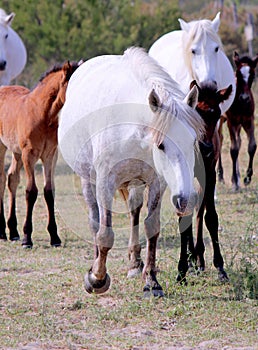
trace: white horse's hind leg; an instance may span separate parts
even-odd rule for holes
[[[129,267],[128,276],[129,278],[137,276],[142,273],[143,266],[143,262],[141,258],[141,245],[139,241],[139,221],[140,213],[143,203],[143,194],[145,187],[144,185],[129,189],[128,205],[130,213],[131,229],[128,247],[128,254],[130,263]]]

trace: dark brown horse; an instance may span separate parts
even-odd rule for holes
[[[253,160],[257,147],[254,132],[254,115],[255,105],[253,95],[251,89],[255,74],[255,70],[258,60],[258,53],[254,59],[247,56],[240,57],[236,51],[233,57],[236,67],[236,93],[234,101],[230,108],[226,113],[226,119],[231,141],[230,153],[232,160],[232,178],[231,178],[233,190],[238,191],[240,184],[240,176],[238,160],[239,151],[241,146],[241,138],[240,134],[242,127],[246,133],[248,140],[248,146],[249,162],[243,184],[248,185],[251,181],[253,173]],[[222,164],[220,155],[218,169],[219,181],[224,181]],[[221,144],[222,142],[222,128],[223,118],[220,125],[221,135]]]
[[[178,271],[177,282],[186,282],[186,274],[189,264],[189,255],[191,260],[196,263],[199,270],[202,271],[205,269],[205,261],[204,257],[205,247],[203,241],[203,217],[212,241],[214,254],[213,257],[213,262],[218,271],[220,281],[229,279],[223,267],[224,263],[220,250],[218,234],[218,216],[216,210],[214,199],[214,194],[216,182],[216,171],[215,169],[219,154],[219,138],[216,126],[221,114],[220,103],[228,99],[233,90],[231,84],[227,89],[217,90],[216,84],[210,84],[198,87],[199,93],[198,103],[196,108],[204,121],[207,128],[202,141],[199,141],[199,151],[196,155],[195,176],[199,183],[199,201],[197,206],[196,227],[197,240],[194,247],[193,236],[192,215],[180,218],[179,221],[179,226],[181,237],[181,252],[178,267]],[[194,81],[192,84],[196,84]]]
[[[181,237],[181,248],[180,259],[178,265],[178,272],[177,281],[181,283],[185,283],[190,260],[198,265],[199,270],[205,270],[205,265],[204,255],[205,247],[203,241],[203,217],[205,220],[206,226],[210,234],[213,246],[214,253],[213,262],[218,271],[219,279],[223,281],[228,279],[227,275],[223,267],[224,263],[220,250],[218,235],[218,217],[215,206],[214,195],[216,180],[216,163],[218,159],[220,142],[216,125],[221,115],[220,104],[228,99],[232,92],[232,85],[225,89],[217,91],[217,85],[212,83],[199,87],[198,85],[199,95],[196,109],[204,120],[206,128],[202,141],[199,141],[199,149],[196,153],[195,174],[199,184],[197,211],[196,227],[197,239],[196,244],[194,247],[192,221],[194,215],[180,217],[179,221],[179,225]],[[136,229],[131,233],[129,245],[129,254],[130,266],[128,276],[132,277],[140,273],[143,267],[143,263],[140,255],[141,249],[138,238],[139,215],[141,207],[136,205],[131,220]],[[135,200],[136,203],[142,203],[142,198],[139,199],[134,193],[129,192],[123,196],[131,198],[131,201]],[[191,88],[195,84],[197,83],[192,81]]]
[[[19,234],[17,230],[16,205],[16,192],[20,177],[20,171],[23,164],[26,176],[26,219],[23,227],[24,235],[22,245],[26,247],[32,247],[33,244],[31,238],[33,228],[32,225],[32,214],[34,205],[37,198],[38,191],[35,180],[34,168],[37,161],[41,159],[44,169],[44,196],[48,210],[48,229],[51,239],[51,246],[60,246],[61,242],[57,232],[57,228],[54,211],[54,186],[53,175],[57,157],[57,140],[58,114],[64,103],[66,90],[69,79],[78,66],[78,63],[70,63],[68,62],[61,66],[56,66],[51,70],[45,73],[35,88],[31,90],[21,86],[6,86],[0,88],[0,238],[6,240],[6,224],[4,214],[4,192],[6,179],[4,163],[7,149],[12,152],[12,161],[8,173],[9,207],[9,214],[7,223],[10,234],[10,240],[19,240]]]

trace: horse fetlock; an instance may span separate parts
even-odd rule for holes
[[[146,276],[146,283],[143,289],[145,299],[146,298],[148,298],[152,296],[157,297],[163,297],[164,295],[162,288],[158,282],[156,278],[156,273],[154,270],[150,270],[149,274],[147,275]]]
[[[182,285],[185,285],[185,287],[188,283],[186,279],[186,274],[183,272],[179,272],[176,279],[176,282]]]
[[[7,236],[5,232],[0,232],[0,239],[3,240],[7,240]]]
[[[11,232],[10,230],[9,239],[12,241],[16,241],[20,240],[20,236],[17,230],[12,230]]]
[[[61,240],[58,235],[54,235],[56,236],[51,236],[51,238],[50,243],[52,247],[60,247],[62,242],[61,241]]]
[[[217,268],[218,272],[218,277],[219,281],[225,283],[223,282],[228,282],[229,280],[229,279],[226,272],[223,267],[219,267]]]
[[[23,248],[26,248],[31,249],[33,247],[33,243],[31,239],[31,237],[29,237],[29,236],[25,234],[23,240],[22,239],[22,244]]]
[[[93,273],[91,269],[85,276],[84,281],[85,289],[89,294],[94,293],[98,294],[102,294],[108,290],[110,286],[111,281],[110,277],[107,272],[105,276],[102,280],[97,279],[95,275]]]
[[[128,271],[127,277],[130,278],[139,277],[137,276],[141,275],[144,267],[144,264],[142,260],[138,261],[133,264],[130,264],[130,267]]]

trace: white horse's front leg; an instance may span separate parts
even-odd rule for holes
[[[156,276],[157,271],[156,268],[156,253],[157,243],[160,231],[160,218],[161,202],[162,198],[165,188],[163,188],[158,179],[149,187],[148,206],[148,215],[144,222],[147,241],[147,245],[146,260],[145,265],[143,271],[143,277],[146,281],[144,288],[144,296],[148,298],[151,294],[156,297],[163,297],[164,295],[162,288],[158,282]]]
[[[99,229],[96,235],[97,256],[94,261],[90,270],[85,276],[85,288],[87,292],[92,293],[101,294],[108,290],[110,283],[110,278],[107,272],[106,265],[107,258],[108,252],[112,247],[114,242],[114,233],[112,227],[112,204],[114,193],[114,187],[110,188],[106,188],[105,183],[97,183],[97,187],[96,196],[98,204],[99,210]]]

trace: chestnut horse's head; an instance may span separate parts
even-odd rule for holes
[[[60,102],[63,105],[65,101],[65,96],[68,83],[70,78],[75,71],[83,62],[81,59],[79,62],[73,62],[68,61],[63,64],[62,69],[62,78],[60,82],[59,91],[56,100]]]

